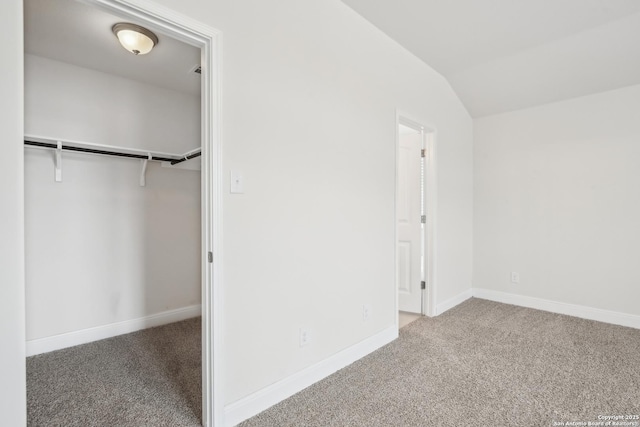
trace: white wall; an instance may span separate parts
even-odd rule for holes
[[[203,2],[198,0],[158,0],[163,4],[224,32],[223,105],[224,173],[237,168],[245,173],[245,195],[226,195],[224,209],[224,387],[225,402],[233,402],[296,373],[394,325],[394,197],[396,108],[437,129],[438,203],[437,283],[439,300],[443,301],[471,288],[472,160],[472,120],[444,79],[337,0],[319,2],[238,0]],[[298,327],[304,323],[312,330],[312,342],[302,350],[298,344]],[[20,39],[21,29],[9,25],[14,30],[1,40],[4,48],[15,49],[13,40]],[[372,321],[363,324],[360,312],[365,301],[373,306]],[[20,198],[21,187],[11,185],[5,197]],[[10,109],[18,108],[19,99],[3,102]],[[21,303],[14,294],[2,307]],[[13,253],[20,250],[19,240],[6,248]],[[9,87],[20,88],[20,79],[14,75]],[[11,62],[8,69],[17,75],[20,69]],[[19,219],[21,212],[15,207],[10,213]],[[15,7],[20,7],[20,0],[8,0]],[[3,127],[2,137],[13,135]]]
[[[162,168],[159,163],[149,162],[145,187],[139,187],[140,161],[63,152],[63,183],[54,182],[53,151],[25,148],[25,204],[27,341],[143,317],[200,303],[200,172]],[[27,55],[25,63],[25,133],[98,143],[153,149],[180,153],[199,145],[199,98],[35,56]]]
[[[474,120],[474,287],[624,313],[639,315],[640,275],[637,265],[640,254],[640,167],[640,85],[534,108]],[[520,285],[510,284],[510,271],[520,272]]]
[[[23,145],[22,140],[23,120],[22,85],[23,78],[22,53],[23,49],[22,36],[23,29],[22,2],[13,0],[0,2],[0,55],[2,62],[0,69],[0,142],[2,149],[0,160],[0,346],[0,424],[10,426],[22,426],[26,424],[25,348],[24,304],[23,183]]]
[[[200,146],[200,96],[179,92],[41,57],[27,54],[25,58],[25,133],[88,142],[176,153],[182,153]]]
[[[225,177],[232,168],[244,172],[245,195],[225,195],[224,204],[224,393],[226,402],[233,402],[319,362],[394,325],[394,244],[395,111],[399,109],[414,119],[436,127],[438,134],[438,226],[437,275],[439,298],[443,301],[471,288],[472,158],[471,146],[472,130],[470,117],[444,79],[339,1],[310,2],[294,0],[267,2],[255,0],[204,2],[193,0],[161,0],[163,4],[223,31],[223,133]],[[313,341],[301,350],[298,339],[300,325],[310,328]],[[362,304],[367,303],[374,309],[371,322],[362,323]]]

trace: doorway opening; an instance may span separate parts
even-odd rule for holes
[[[398,326],[402,327],[424,315],[431,316],[435,315],[435,274],[434,270],[435,224],[435,129],[398,113],[397,117],[396,150],[396,285],[395,291],[398,311]]]
[[[219,109],[220,42],[218,31],[167,9],[142,0],[61,0],[57,1],[25,0],[25,161],[25,238],[27,253],[27,353],[33,355],[111,337],[200,315],[195,337],[200,367],[196,373],[201,385],[184,400],[197,400],[198,418],[204,426],[222,426],[222,399],[219,388],[221,302],[219,296],[221,270],[213,267],[221,257],[221,160]],[[137,56],[123,50],[111,30],[118,21],[142,26],[156,34],[159,41],[150,54]],[[121,347],[123,357],[152,347],[150,358],[159,373],[172,370],[162,357],[179,345],[161,336],[147,347],[134,344]],[[149,69],[157,68],[163,51],[171,56],[169,63],[186,65],[177,84],[166,70],[150,74]],[[61,20],[77,17],[79,34],[70,34],[70,25],[61,25]],[[109,59],[101,43],[122,55],[122,61]],[[143,64],[147,65],[123,76],[127,64]],[[109,382],[100,379],[94,388],[113,391]],[[192,93],[180,86],[196,79],[197,86]],[[180,395],[181,379],[167,381]],[[57,26],[62,34],[48,34]],[[125,382],[132,379],[122,371]]]

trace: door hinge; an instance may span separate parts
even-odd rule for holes
[[[421,218],[421,223],[426,224],[426,215],[422,215]]]
[[[426,149],[421,149],[421,157],[424,158],[426,157]]]
[[[208,261],[209,263],[213,263],[213,253],[209,251],[208,254]]]
[[[421,290],[425,290],[426,288],[426,283],[425,281],[421,281]]]

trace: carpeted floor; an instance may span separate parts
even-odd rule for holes
[[[597,422],[599,416],[640,415],[640,330],[611,325],[476,299],[471,299],[436,318],[421,318],[401,329],[399,339],[361,360],[243,423],[241,427],[326,427],[330,426],[349,427],[551,426],[570,421]],[[200,322],[196,319],[34,357],[28,359],[28,418],[30,426],[200,426]]]
[[[39,427],[91,427],[162,427],[201,426],[201,332],[200,319],[196,318],[168,325],[27,358],[27,408],[28,426]]]
[[[422,427],[471,426],[475,427],[538,426],[548,427],[569,421],[598,422],[598,415],[640,415],[640,330],[632,329],[476,299],[471,299],[436,318],[421,318],[400,330],[400,339],[245,422],[240,426],[307,427],[348,426],[369,427],[409,426]]]

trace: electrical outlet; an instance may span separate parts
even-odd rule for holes
[[[520,282],[520,278],[519,273],[515,272],[511,272],[511,283],[516,284],[517,284]]]
[[[301,327],[299,331],[300,333],[299,337],[300,347],[304,347],[309,344],[311,339],[310,332],[307,328]]]
[[[244,180],[242,172],[238,171],[231,171],[231,179],[230,194],[244,194]]]
[[[362,317],[364,322],[365,322],[369,321],[372,315],[372,309],[371,305],[367,304],[364,304],[363,306]]]

